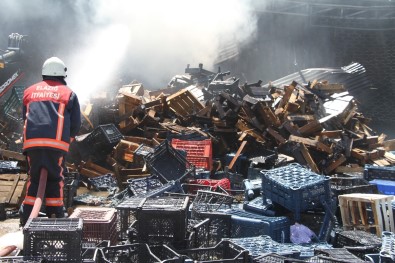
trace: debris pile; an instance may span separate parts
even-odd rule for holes
[[[65,174],[65,205],[71,218],[85,218],[83,230],[90,234],[82,234],[80,240],[87,262],[160,262],[172,258],[174,262],[211,261],[217,259],[232,262],[276,262],[291,257],[297,262],[325,262],[344,262],[362,262],[366,254],[374,254],[386,250],[385,258],[395,253],[387,244],[392,237],[387,233],[394,230],[394,221],[388,191],[381,188],[389,183],[378,182],[370,183],[373,179],[394,181],[395,155],[391,152],[395,145],[382,134],[378,134],[369,127],[369,119],[359,112],[357,102],[343,84],[313,79],[306,83],[292,82],[285,86],[262,85],[262,81],[241,84],[240,80],[219,69],[217,73],[205,70],[201,63],[198,68],[186,67],[185,74],[174,76],[165,89],[150,91],[137,81],[121,87],[113,97],[106,92],[96,94],[82,107],[83,125],[80,134],[71,145],[67,161],[69,172]],[[12,161],[17,164],[0,175],[0,184],[6,186],[4,203],[9,207],[20,205],[23,197],[23,185],[26,181],[24,158],[20,152],[20,119],[5,112],[1,124],[1,155],[10,165]],[[110,217],[96,224],[104,229],[115,231],[117,239],[112,232],[110,242],[95,232],[95,220],[100,218],[100,208],[91,212],[77,209],[78,215],[72,210],[80,204],[107,207],[101,212],[107,216],[112,208]],[[358,238],[349,238],[346,242],[343,234],[355,228],[372,238],[380,239],[383,234],[386,242],[360,245]],[[91,193],[78,193],[81,187],[109,194],[99,196]],[[54,255],[54,260],[71,260],[63,250]],[[51,256],[43,252],[29,251],[29,256]],[[27,223],[26,232],[38,226],[32,220]],[[51,237],[58,241],[71,239],[66,233],[66,237]],[[359,213],[355,212],[354,202],[359,202]],[[19,96],[16,91],[11,97]]]

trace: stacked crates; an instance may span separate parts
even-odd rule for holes
[[[15,121],[21,121],[22,119],[22,114],[23,96],[24,90],[27,88],[24,86],[14,86],[12,90],[11,94],[6,101],[3,108],[3,113],[7,119]]]
[[[50,262],[81,262],[82,246],[82,242],[83,220],[79,218],[50,219],[46,218],[34,218],[28,220],[23,230],[24,238],[24,256],[29,257],[41,257],[46,259]]]
[[[331,204],[331,200],[330,177],[317,174],[307,169],[296,163],[294,163],[281,167],[265,171],[261,171],[262,175],[262,194],[264,198],[268,198],[274,203],[278,204],[293,212],[295,216],[296,221],[300,220],[300,213],[322,207],[323,207],[323,203]]]
[[[76,208],[69,218],[79,218],[83,219],[83,240],[87,242],[91,242],[97,244],[105,240],[109,240],[111,244],[116,244],[117,240],[117,216],[115,208]]]

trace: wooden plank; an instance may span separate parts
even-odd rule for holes
[[[102,176],[103,174],[93,170],[82,167],[79,171],[80,174],[85,176],[89,178],[98,177],[98,176]]]
[[[387,140],[383,142],[383,147],[386,149],[384,150],[391,151],[395,151],[395,139],[391,139],[393,140]]]
[[[13,159],[20,161],[26,161],[26,157],[21,153],[7,150],[3,149],[0,149],[0,155],[3,157]]]
[[[7,196],[5,201],[8,203],[9,203],[15,191],[15,190],[20,178],[20,175],[18,174],[16,174],[16,178],[15,176],[14,181]]]
[[[290,135],[289,139],[287,140],[299,143],[302,143],[306,145],[312,146],[317,149],[324,152],[331,154],[333,151],[330,147],[321,142],[307,138],[305,138],[293,135]]]
[[[341,137],[343,131],[341,130],[334,130],[330,131],[324,130],[325,131],[321,131],[319,135],[321,136],[325,136],[329,138],[340,138],[340,135]]]
[[[298,129],[298,133],[302,135],[303,136],[309,136],[322,131],[323,129],[322,125],[321,124],[318,120],[313,120]]]
[[[333,162],[325,169],[325,173],[328,174],[329,174],[339,166],[347,160],[347,158],[343,155],[341,154],[338,159]]]
[[[315,116],[314,115],[304,114],[291,114],[293,115],[288,115],[286,119],[289,121],[311,121],[316,120]]]
[[[286,121],[282,124],[285,129],[291,134],[296,136],[300,136],[300,133],[298,131],[298,127],[291,122],[290,121]]]
[[[269,127],[269,128],[266,129],[267,132],[277,140],[275,141],[277,141],[281,144],[287,143],[286,142],[287,140],[281,136],[278,132],[273,129]]]
[[[300,149],[303,156],[311,170],[316,173],[320,173],[320,172],[317,166],[311,156],[308,150],[304,144],[300,143],[299,146],[300,146],[299,149]]]
[[[292,85],[286,86],[284,87],[284,91],[283,98],[282,98],[278,107],[278,108],[282,108],[286,111],[287,110],[286,107],[297,84],[294,80],[291,84]]]
[[[231,169],[232,171],[233,166],[241,153],[245,146],[247,142],[248,141],[243,141],[237,151],[235,155],[231,161],[228,167],[230,171]]]
[[[363,173],[364,169],[364,167],[360,166],[355,167],[339,166],[335,169],[336,174],[337,173]]]

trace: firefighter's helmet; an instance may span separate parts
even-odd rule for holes
[[[67,68],[63,61],[60,59],[56,57],[51,57],[44,62],[42,69],[42,75],[45,76],[60,76],[64,77],[68,76],[66,74]]]

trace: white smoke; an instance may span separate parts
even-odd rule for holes
[[[164,88],[173,75],[183,73],[187,64],[196,65],[203,63],[205,69],[212,69],[220,47],[220,43],[242,43],[248,40],[254,35],[256,28],[256,21],[249,6],[248,1],[228,0],[222,0],[212,1],[208,0],[192,1],[178,0],[156,1],[121,0],[115,1],[93,0],[90,6],[95,8],[94,13],[91,17],[92,21],[90,32],[86,37],[92,41],[87,42],[87,46],[74,51],[69,64],[70,72],[68,81],[81,97],[86,98],[88,91],[93,92],[96,88],[107,85],[111,78],[116,78],[122,74],[132,80],[136,78],[151,89]],[[80,10],[82,15],[86,10]],[[78,71],[77,75],[73,71]]]
[[[142,82],[149,90],[164,88],[174,75],[183,73],[187,63],[196,68],[202,62],[205,69],[212,70],[219,51],[224,45],[235,47],[253,38],[256,30],[257,23],[252,6],[252,0],[201,0],[197,1],[187,0],[119,0],[115,1],[101,0],[75,0],[63,1],[41,0],[0,0],[0,16],[4,22],[2,29],[2,38],[6,38],[12,32],[29,35],[32,45],[36,47],[30,73],[40,78],[41,63],[50,56],[58,56],[68,65],[68,76],[67,81],[71,88],[76,91],[83,101],[97,90],[109,88],[114,89],[114,83],[129,82],[135,79]],[[37,67],[37,72],[32,71]]]

